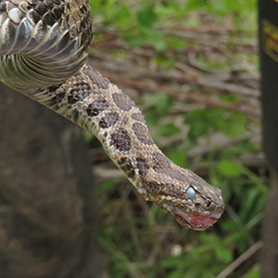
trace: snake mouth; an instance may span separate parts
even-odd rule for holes
[[[177,222],[178,222],[184,227],[193,229],[199,231],[203,231],[207,229],[208,227],[213,226],[213,224],[217,222],[217,219],[214,217],[212,217],[201,215],[196,214],[183,211],[177,208],[175,208],[173,212],[174,212],[174,216]]]

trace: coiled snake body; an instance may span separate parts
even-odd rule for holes
[[[190,170],[181,168],[176,165],[165,156],[156,145],[149,134],[144,118],[135,103],[116,86],[91,67],[85,64],[87,53],[92,37],[92,23],[90,7],[87,0],[0,0],[0,80],[4,83],[36,101],[55,111],[86,129],[97,137],[112,160],[124,173],[146,200],[152,201],[174,216],[181,225],[198,230],[204,230],[215,223],[223,212],[224,205],[220,189],[210,185]]]

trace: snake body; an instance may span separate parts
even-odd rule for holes
[[[165,211],[173,215],[182,226],[192,228],[196,230],[204,230],[215,223],[224,211],[224,204],[220,189],[209,184],[189,169],[184,169],[176,165],[164,155],[151,138],[142,113],[132,100],[126,95],[113,83],[85,63],[89,46],[93,36],[92,27],[91,9],[87,0],[0,0],[0,78],[2,82],[69,119],[96,136],[113,162],[118,166],[146,200],[152,201]]]

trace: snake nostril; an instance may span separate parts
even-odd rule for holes
[[[199,203],[195,203],[196,210],[197,208],[198,210],[201,206],[201,204]]]
[[[210,201],[206,201],[205,205],[206,203],[206,208],[210,208],[212,204],[212,202]]]

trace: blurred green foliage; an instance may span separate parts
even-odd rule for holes
[[[226,204],[226,211],[217,226],[203,233],[185,230],[179,227],[175,231],[167,230],[167,223],[173,219],[154,206],[150,206],[148,216],[136,215],[129,199],[135,194],[123,184],[121,179],[104,181],[99,187],[104,209],[104,220],[100,231],[101,241],[109,268],[108,273],[110,277],[152,278],[156,277],[175,278],[215,278],[238,257],[254,244],[260,240],[260,229],[262,217],[262,211],[270,187],[260,175],[259,171],[245,167],[239,157],[261,151],[260,147],[247,138],[234,145],[220,150],[212,150],[204,157],[196,157],[194,161],[209,171],[209,182],[221,188]],[[159,54],[154,59],[157,65],[165,70],[170,69],[176,64],[167,53],[167,49],[172,48],[179,50],[188,47],[188,42],[180,37],[172,35],[157,26],[168,21],[171,26],[175,24],[197,28],[202,26],[197,14],[201,11],[214,19],[220,26],[223,18],[231,20],[234,31],[230,36],[232,50],[237,34],[246,30],[253,33],[253,37],[247,36],[246,40],[254,40],[256,32],[256,0],[244,0],[143,0],[139,1],[91,0],[93,17],[100,17],[101,27],[114,26],[131,48],[146,46],[154,48]],[[200,140],[205,141],[207,146],[211,145],[212,135],[217,134],[233,139],[244,135],[248,132],[250,117],[243,113],[230,111],[220,108],[202,108],[187,111],[181,123],[189,129],[185,137],[183,129],[167,119],[167,114],[175,106],[175,99],[164,92],[143,95],[139,100],[139,105],[143,107],[146,121],[154,132],[154,139],[166,139],[179,135],[184,139],[183,144],[173,144],[163,149],[174,162],[183,167],[188,166],[187,152],[198,145]],[[257,57],[253,54],[242,56],[235,54],[234,59],[224,58],[218,61],[208,61],[202,54],[198,57],[201,64],[214,71],[237,67],[243,58],[250,60],[257,69]],[[226,277],[258,278],[260,273],[256,260],[252,260]],[[233,93],[222,95],[222,101],[226,103],[238,103],[238,98]],[[117,212],[113,199],[118,193],[124,201]],[[117,219],[116,224],[112,224],[110,217]],[[256,121],[251,124],[260,125]],[[175,247],[179,250],[175,253]]]

